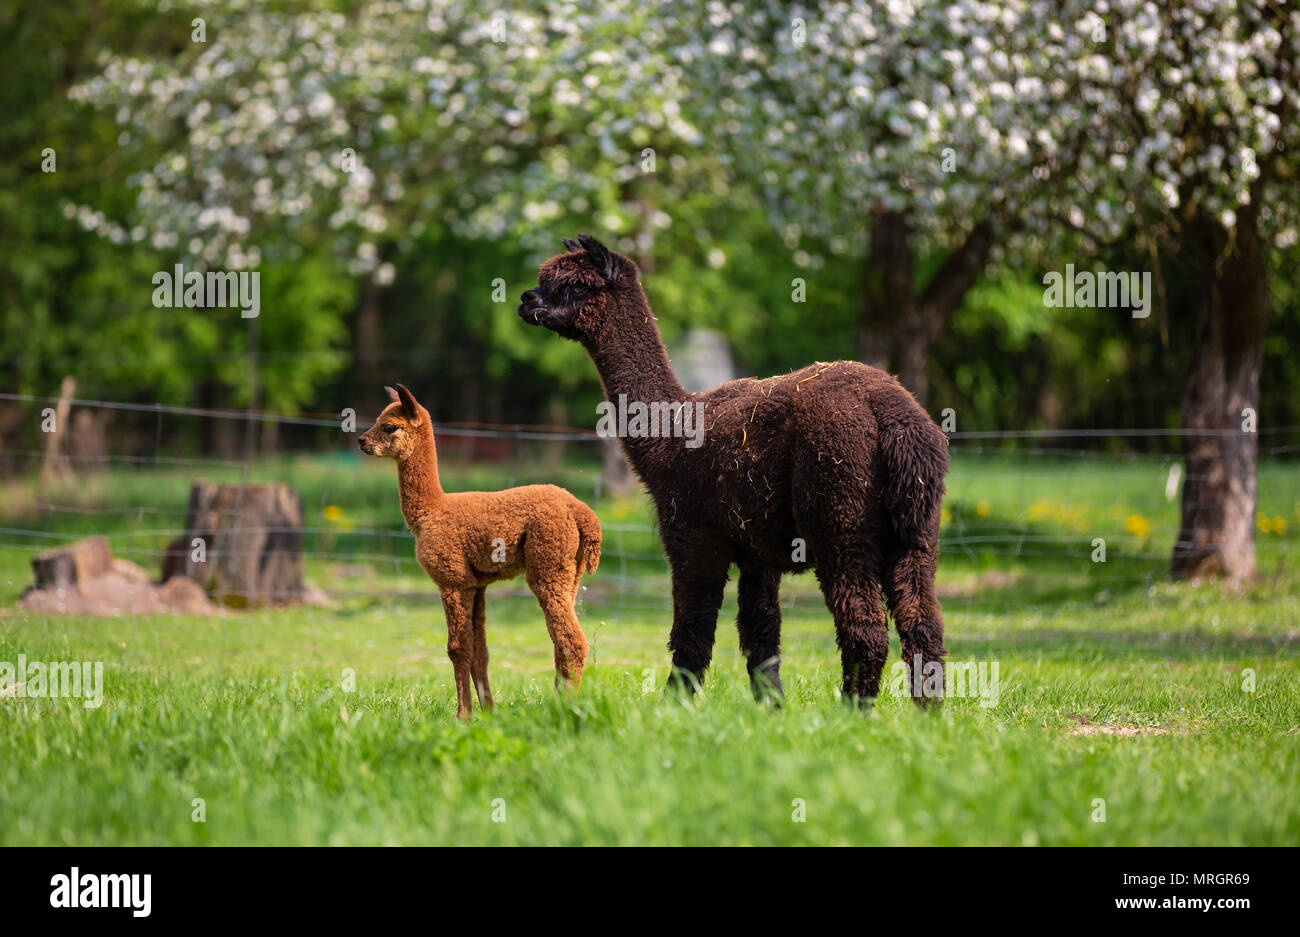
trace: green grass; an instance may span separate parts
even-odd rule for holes
[[[786,708],[776,711],[753,704],[735,640],[733,589],[720,617],[715,661],[702,696],[686,704],[662,698],[669,621],[665,569],[643,498],[596,502],[606,529],[606,555],[579,608],[593,649],[581,694],[561,700],[553,692],[550,648],[536,605],[513,583],[489,590],[488,625],[497,712],[458,724],[440,609],[403,536],[390,465],[308,457],[260,465],[252,477],[290,480],[304,496],[309,576],[339,596],[336,608],[229,613],[217,618],[53,618],[12,611],[0,617],[0,660],[94,660],[105,664],[105,703],[89,710],[78,701],[0,698],[0,843],[349,843],[740,843],[1127,844],[1300,843],[1300,655],[1299,482],[1293,465],[1269,464],[1260,473],[1260,583],[1239,594],[1170,583],[1162,576],[1178,515],[1163,493],[1167,466],[1150,462],[965,456],[954,461],[941,570],[951,660],[998,664],[997,705],[955,697],[937,714],[918,712],[909,700],[886,694],[868,716],[848,711],[837,698],[839,664],[831,624],[810,577],[788,578],[784,594]],[[63,510],[41,511],[29,484],[10,486],[0,507],[0,600],[8,609],[26,584],[33,550],[78,535],[105,533],[118,553],[153,567],[162,542],[181,528],[190,470],[115,472],[49,499]],[[449,487],[492,486],[553,478],[591,499],[594,475],[585,465],[538,465],[529,474],[500,468],[449,470]],[[1108,562],[1091,563],[1092,538],[1107,538]],[[192,821],[195,798],[205,801],[206,823]]]

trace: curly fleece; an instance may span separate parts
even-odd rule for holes
[[[886,605],[893,615],[916,699],[943,682],[943,619],[934,587],[942,496],[948,465],[948,439],[909,393],[892,375],[854,361],[817,363],[783,376],[732,381],[704,393],[687,393],[672,371],[634,262],[583,235],[540,268],[538,287],[523,294],[519,317],[581,343],[592,357],[609,400],[626,393],[628,402],[702,404],[705,440],[694,449],[680,436],[662,434],[620,439],[627,457],[655,501],[663,544],[672,569],[673,621],[669,642],[675,678],[694,689],[711,661],[718,611],[731,564],[739,568],[739,636],[756,697],[781,696],[779,579],[783,572],[814,569],[835,624],[845,697],[864,702],[877,696],[888,647]]]
[[[454,669],[459,717],[468,719],[472,708],[470,692],[471,678],[481,706],[491,709],[492,698],[487,675],[488,654],[485,627],[485,591],[488,584],[522,575],[541,606],[554,648],[557,687],[579,687],[588,647],[574,608],[583,573],[595,572],[600,559],[601,528],[596,513],[566,490],[553,485],[532,485],[491,492],[445,493],[440,483],[431,417],[404,386],[386,388],[393,400],[381,413],[374,426],[359,438],[359,447],[368,454],[397,460],[401,512],[416,541],[416,559],[440,590],[448,631],[447,651]]]

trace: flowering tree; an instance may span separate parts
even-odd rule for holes
[[[637,206],[620,189],[654,162],[644,149],[682,150],[701,136],[681,115],[673,69],[663,66],[647,18],[632,4],[553,3],[544,15],[517,3],[486,10],[467,0],[368,0],[342,13],[327,9],[297,10],[258,0],[199,4],[206,18],[190,53],[148,61],[109,55],[100,76],[73,89],[72,97],[118,113],[124,147],[162,156],[136,178],[138,227],[129,230],[97,214],[88,223],[212,263],[238,268],[255,261],[270,243],[290,252],[306,241],[328,243],[360,274],[382,267],[381,244],[398,244],[429,226],[444,225],[467,237],[534,237],[545,251],[556,247],[539,228],[572,215],[595,219],[614,232],[666,226],[664,218],[633,218]]]
[[[1259,362],[1268,309],[1267,251],[1294,242],[1300,84],[1295,71],[1300,11],[1281,0],[959,0],[955,2],[836,0],[806,7],[772,2],[688,4],[571,0],[534,13],[518,2],[485,12],[466,0],[368,0],[347,9],[293,11],[259,0],[204,5],[206,34],[188,54],[152,61],[109,57],[102,75],[76,89],[73,96],[117,113],[125,147],[160,156],[139,173],[135,218],[114,220],[93,209],[79,213],[87,227],[232,268],[255,263],[268,252],[329,251],[376,285],[392,275],[388,259],[433,226],[471,238],[515,239],[539,253],[552,251],[555,229],[592,226],[614,235],[619,248],[642,256],[670,226],[693,237],[688,207],[725,192],[726,170],[760,187],[796,264],[816,266],[818,249],[864,258],[861,355],[895,370],[923,397],[929,347],[992,259],[1087,265],[1099,251],[1116,247],[1162,260],[1198,285],[1172,313],[1195,337],[1196,357],[1183,399],[1188,469],[1174,569],[1181,575],[1251,575]]]
[[[1063,33],[1056,48],[1043,48],[1040,23],[1025,28],[1031,5],[1021,2],[926,3],[919,0],[894,0],[888,3],[835,2],[810,6],[711,4],[707,22],[684,34],[680,59],[710,76],[701,86],[718,89],[702,101],[712,124],[732,135],[738,171],[761,183],[793,249],[806,236],[828,245],[832,252],[865,257],[859,352],[865,360],[895,371],[920,400],[926,397],[928,351],[996,252],[1015,247],[1013,237],[1025,233],[1026,217],[1041,210],[1051,179],[1066,169],[1083,128],[1057,118],[1061,104],[1077,91],[1059,64],[1083,38]],[[943,259],[924,279],[920,276],[918,259],[937,255]]]
[[[930,3],[906,0],[876,4],[846,1],[811,6],[712,4],[700,40],[683,42],[682,59],[706,63],[716,124],[736,136],[740,170],[762,181],[793,242],[814,233],[836,249],[865,255],[862,354],[897,369],[905,384],[923,395],[927,349],[996,252],[1052,265],[1114,247],[1167,259],[1198,285],[1173,316],[1195,335],[1195,359],[1182,402],[1187,468],[1182,521],[1173,563],[1176,575],[1252,575],[1258,378],[1268,306],[1266,251],[1295,243],[1299,92],[1300,8],[1272,0],[1099,0]],[[946,258],[918,289],[915,257],[937,250]]]
[[[1075,66],[1084,83],[1076,111],[1089,122],[1087,159],[1072,176],[1062,203],[1069,226],[1112,241],[1142,237],[1162,247],[1176,277],[1190,282],[1182,307],[1171,310],[1172,317],[1194,337],[1194,354],[1182,401],[1186,479],[1183,489],[1181,527],[1172,557],[1174,575],[1192,577],[1221,574],[1240,579],[1254,576],[1254,522],[1260,365],[1269,314],[1268,256],[1271,249],[1292,247],[1298,239],[1297,173],[1300,169],[1300,7],[1270,0],[1198,0],[1194,3],[1113,0],[1092,13],[1093,23],[1105,22],[1105,47]]]
[[[673,221],[657,193],[671,188],[683,198],[715,181],[707,159],[697,151],[701,135],[682,115],[677,72],[665,60],[654,24],[635,2],[550,4],[544,12],[520,1],[489,8],[464,0],[363,0],[340,12],[325,5],[305,8],[258,0],[198,4],[192,42],[178,54],[145,59],[109,54],[100,75],[73,88],[72,98],[118,117],[122,147],[141,168],[132,178],[138,195],[128,217],[114,217],[97,205],[75,208],[84,225],[116,240],[138,242],[198,265],[236,269],[318,255],[343,266],[362,281],[355,333],[363,373],[380,341],[381,289],[394,278],[395,260],[433,232],[447,232],[464,241],[494,241],[531,252],[532,264],[559,248],[558,236],[594,227],[622,249],[645,258]],[[580,349],[530,342],[514,326],[513,307],[493,273],[483,283],[480,295],[498,294],[471,323],[479,340],[500,341],[568,384],[585,372],[573,366]],[[521,262],[499,272],[503,282],[528,268]],[[695,150],[689,174],[680,154]]]

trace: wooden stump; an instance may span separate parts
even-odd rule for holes
[[[185,534],[170,544],[163,558],[163,582],[180,573],[196,580],[214,600],[236,608],[301,601],[304,591],[301,551],[302,541],[302,512],[299,497],[291,487],[281,484],[247,485],[222,485],[199,481],[191,489]]]
[[[32,559],[32,563],[36,588],[71,588],[85,583],[112,570],[113,559],[108,542],[104,537],[98,536],[85,539],[47,551]]]

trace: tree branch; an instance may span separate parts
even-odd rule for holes
[[[920,296],[918,304],[931,341],[939,337],[968,292],[973,287],[985,270],[994,242],[994,226],[987,220],[982,220],[969,231],[960,245],[950,253],[932,277]]]

